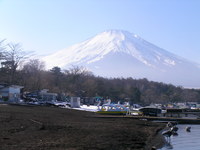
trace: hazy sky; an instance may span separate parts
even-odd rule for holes
[[[38,54],[45,55],[86,40],[99,33],[108,29],[122,29],[136,34],[148,41],[162,48],[193,61],[200,63],[200,0],[0,0],[0,39],[7,39],[7,42],[14,42],[21,43],[24,49],[28,51],[34,51]]]

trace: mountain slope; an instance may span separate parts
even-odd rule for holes
[[[84,66],[91,70],[94,74],[106,77],[124,77],[143,78],[147,78],[150,80],[159,81],[163,82],[170,83],[177,85],[193,87],[200,87],[200,83],[198,77],[200,74],[200,70],[197,65],[187,60],[177,56],[148,42],[144,40],[138,36],[130,33],[126,31],[116,30],[110,30],[99,34],[92,38],[83,42],[57,52],[51,55],[45,57],[43,60],[46,61],[48,68],[51,68],[55,66],[58,66],[62,68],[67,68],[73,65]]]

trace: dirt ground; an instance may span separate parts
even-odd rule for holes
[[[153,146],[160,146],[162,143],[162,138],[157,134],[163,127],[163,125],[146,121],[142,121],[129,118],[107,118],[99,117],[99,115],[94,113],[69,109],[41,106],[28,106],[10,105],[0,104],[0,149],[3,150],[69,150],[101,150],[105,149],[112,150],[149,150]]]

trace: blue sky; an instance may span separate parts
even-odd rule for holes
[[[66,48],[72,45],[86,40],[99,33],[109,29],[122,29],[136,34],[148,41],[162,48],[193,61],[200,63],[200,43],[199,39],[200,31],[200,0],[0,0],[0,39],[7,39],[7,42],[12,42],[21,43],[24,49],[28,51],[35,51],[36,54],[43,55],[49,54],[61,49]]]

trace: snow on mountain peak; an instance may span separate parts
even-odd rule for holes
[[[51,55],[44,57],[43,59],[46,63],[48,70],[56,66],[65,69],[74,65],[79,66],[83,66],[91,70],[94,74],[106,77],[124,77],[147,78],[156,81],[164,81],[170,83],[174,83],[177,85],[183,85],[190,87],[195,86],[199,86],[200,81],[199,80],[200,71],[199,67],[195,64],[182,58],[175,55],[148,42],[136,35],[122,30],[107,30],[85,41],[59,51]]]
[[[175,61],[171,59],[171,55],[170,57],[168,57],[169,53],[163,55],[163,50],[148,42],[136,35],[122,30],[108,30],[101,33],[90,39],[83,42],[57,52],[51,55],[44,58],[44,59],[47,63],[47,68],[51,68],[54,66],[65,67],[74,64],[78,65],[84,63],[89,64],[100,60],[110,53],[114,53],[118,52],[125,53],[132,56],[133,57],[146,65],[153,67],[155,67],[157,62],[167,65],[175,65],[176,63]],[[56,61],[52,62],[52,57]]]

